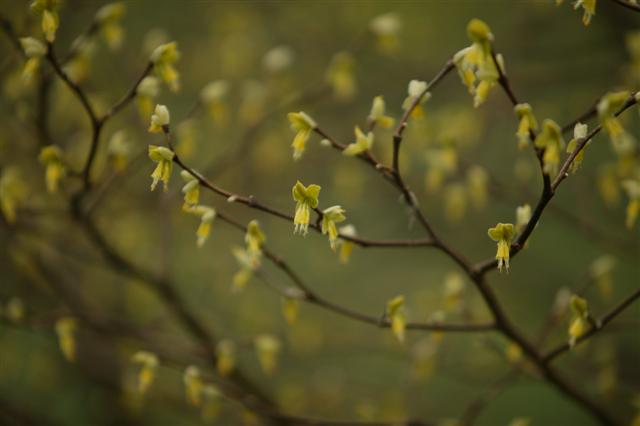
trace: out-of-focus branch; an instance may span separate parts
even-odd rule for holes
[[[599,319],[595,320],[595,324],[592,324],[590,328],[576,340],[576,345],[590,338],[601,330],[609,323],[622,313],[640,298],[640,289],[637,289],[608,312]],[[562,354],[567,352],[572,348],[568,343],[564,343],[549,351],[543,358],[543,362],[549,363]]]
[[[618,4],[628,9],[636,12],[640,12],[640,5],[634,2],[632,3],[631,1],[627,0],[612,0],[613,2]]]

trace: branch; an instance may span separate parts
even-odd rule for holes
[[[582,151],[588,142],[592,139],[602,130],[602,126],[598,125],[583,139],[578,141],[576,148],[567,158],[563,164],[557,176],[549,188],[545,187],[530,220],[510,248],[510,257],[513,258],[521,251],[530,235],[539,221],[547,205],[551,200],[562,181],[568,177],[568,170],[576,156]],[[494,259],[489,259],[476,264],[473,268],[478,274],[483,274],[497,267],[497,261]],[[633,93],[622,107],[614,114],[618,116],[626,110],[637,103]]]
[[[631,2],[627,0],[612,0],[613,2],[618,4],[630,10],[632,10],[636,12],[640,12],[640,5]]]
[[[639,288],[622,301],[609,312],[596,321],[589,329],[576,340],[576,344],[580,343],[588,339],[597,333],[609,323],[631,306],[636,300],[640,299],[640,289]],[[543,358],[543,363],[549,363],[559,356],[569,351],[571,347],[568,343],[564,343],[548,352]]]

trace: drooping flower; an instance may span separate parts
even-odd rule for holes
[[[293,156],[294,160],[298,160],[304,152],[306,143],[310,137],[311,133],[317,126],[316,122],[308,115],[302,111],[297,113],[289,113],[288,118],[292,130],[296,132],[296,134],[291,146],[293,147]]]
[[[530,220],[532,215],[532,210],[530,204],[525,204],[516,208],[516,219],[515,230],[519,235],[523,231]]]
[[[232,372],[235,367],[236,351],[236,346],[234,342],[228,339],[220,340],[216,346],[216,357],[217,355],[216,366],[217,372],[223,377],[228,375]]]
[[[565,148],[565,143],[560,126],[554,121],[550,119],[545,119],[542,124],[542,130],[535,139],[534,144],[537,148],[544,149],[543,160],[543,169],[545,174],[554,174],[557,172],[560,161],[560,151]]]
[[[404,305],[404,296],[400,295],[392,299],[387,302],[386,313],[387,318],[391,321],[391,328],[394,334],[400,343],[403,343],[405,339],[406,319],[406,313]]]
[[[180,85],[179,74],[175,68],[174,65],[180,57],[180,53],[176,41],[164,44],[159,46],[152,52],[150,60],[154,65],[154,70],[159,78],[167,84],[172,91],[179,91]]]
[[[198,406],[202,403],[202,393],[204,384],[202,378],[199,368],[193,365],[189,365],[185,370],[183,376],[183,380],[185,387],[186,399],[191,405]]]
[[[586,124],[581,123],[577,123],[574,128],[573,140],[572,138],[567,145],[566,153],[573,153],[577,148],[578,142],[587,137],[588,128]],[[586,144],[575,157],[571,165],[570,169],[572,173],[576,173],[579,168],[583,162]]]
[[[538,124],[531,107],[528,103],[517,104],[513,109],[519,119],[519,125],[516,134],[518,141],[518,147],[522,149],[531,143],[531,133],[538,130]]]
[[[74,362],[76,358],[77,345],[76,344],[76,338],[77,322],[75,318],[69,317],[64,317],[57,320],[55,324],[55,330],[58,337],[58,341],[60,349],[67,361]]]
[[[348,263],[355,244],[351,241],[342,238],[339,242],[340,247],[339,254],[339,259],[340,263],[344,264]],[[340,235],[348,237],[354,237],[357,235],[355,227],[351,223],[338,229]]]
[[[622,185],[629,199],[626,210],[626,227],[629,229],[633,228],[638,216],[640,209],[640,179],[629,179],[622,182]]]
[[[119,130],[112,135],[107,146],[108,156],[114,170],[119,173],[125,170],[129,160],[131,148],[125,130]]]
[[[272,375],[277,365],[277,357],[281,348],[280,342],[275,336],[264,334],[256,337],[254,341],[256,352],[260,366],[265,374]]]
[[[157,164],[151,175],[153,180],[151,186],[151,190],[153,192],[159,181],[163,181],[163,190],[168,192],[168,185],[173,169],[173,159],[175,155],[173,151],[165,147],[150,145],[149,144],[148,151],[149,158]]]
[[[572,295],[570,301],[570,305],[572,312],[572,319],[568,330],[570,347],[574,346],[579,338],[588,330],[589,324],[589,313],[588,304],[586,300],[576,295]]]
[[[444,309],[449,312],[456,312],[460,310],[466,285],[463,277],[458,272],[452,272],[447,274],[444,284]]]
[[[422,104],[428,101],[431,97],[431,93],[427,91],[428,87],[426,82],[418,80],[411,80],[408,86],[408,95],[403,102],[402,106],[403,110],[408,111],[416,102],[416,104],[411,113],[412,118],[418,118],[424,115]]]
[[[308,228],[310,219],[310,210],[317,208],[319,201],[318,199],[321,188],[319,185],[312,184],[306,187],[298,180],[292,189],[292,195],[296,204],[294,220],[294,233],[299,233],[305,236],[308,232]]]
[[[245,241],[247,245],[247,251],[255,255],[260,255],[262,248],[262,246],[266,240],[266,236],[261,229],[258,220],[253,220],[248,223],[246,232],[245,237]]]
[[[123,38],[123,31],[120,22],[126,10],[126,6],[123,1],[114,3],[108,4],[99,9],[96,15],[96,21],[99,25],[100,31],[107,44],[112,50],[116,50],[121,46]]]
[[[473,19],[468,23],[467,32],[469,38],[472,42],[471,46],[461,50],[455,54],[453,60],[462,81],[468,89],[470,94],[474,96],[474,107],[480,106],[487,98],[489,91],[496,83],[499,77],[499,72],[493,59],[491,53],[491,44],[494,38],[488,25],[479,19]],[[502,71],[504,72],[504,64],[501,55],[496,55],[497,61]]]
[[[136,88],[136,100],[140,117],[145,121],[149,120],[152,114],[154,106],[154,101],[160,91],[160,80],[154,76],[146,76]]]
[[[17,217],[17,210],[20,205],[27,200],[27,187],[25,182],[16,166],[8,166],[2,170],[2,174],[0,176],[0,210],[8,223],[14,223]]]
[[[290,288],[285,291],[287,295],[282,298],[282,312],[284,317],[289,325],[293,325],[296,321],[298,317],[300,301],[304,296],[302,292],[296,288]]]
[[[290,46],[282,45],[280,46],[276,46],[265,53],[262,58],[262,64],[265,70],[271,73],[280,73],[290,68],[294,61],[295,57],[295,52]]]
[[[395,122],[394,118],[389,116],[385,115],[386,105],[383,96],[376,96],[373,100],[372,107],[370,113],[368,117],[368,123],[371,125],[377,125],[383,128],[387,129],[392,127]]]
[[[222,407],[221,402],[222,395],[219,389],[215,385],[211,384],[205,384],[202,389],[202,396],[204,400],[202,410],[202,417],[206,422],[210,422],[218,418]]]
[[[328,234],[329,242],[332,250],[336,251],[336,243],[338,236],[338,232],[336,224],[342,222],[346,220],[345,211],[343,208],[338,205],[323,210],[322,223],[321,229],[323,234]]]
[[[36,39],[31,37],[26,37],[24,38],[20,38],[20,44],[27,58],[28,58],[24,66],[22,74],[22,79],[27,83],[31,81],[39,67],[43,56],[47,53],[47,48],[43,43]]]
[[[334,97],[340,101],[347,101],[353,98],[356,92],[356,82],[354,74],[355,60],[351,53],[344,51],[335,54],[332,59],[326,72],[326,80],[333,90]]]
[[[170,122],[170,114],[168,108],[164,105],[157,104],[155,108],[154,112],[151,117],[150,127],[148,129],[149,132],[154,133],[167,133],[169,128]]]
[[[240,267],[240,270],[234,274],[232,281],[232,291],[238,292],[244,289],[256,270],[259,268],[261,263],[260,252],[256,253],[250,252],[248,250],[237,247],[233,247],[232,253]]]
[[[200,184],[198,180],[192,174],[185,170],[180,172],[180,174],[185,183],[182,189],[182,193],[184,194],[184,199],[183,210],[188,212],[199,203],[200,191]]]
[[[477,210],[481,210],[486,206],[488,198],[489,175],[483,167],[478,165],[474,165],[467,170],[467,191],[473,207]]]
[[[208,111],[213,121],[217,126],[222,127],[228,123],[229,115],[226,99],[231,87],[230,83],[225,80],[216,80],[208,83],[200,92],[200,100]]]
[[[45,172],[45,181],[48,192],[53,193],[57,192],[59,185],[59,181],[65,177],[66,173],[66,168],[63,163],[61,150],[55,145],[50,145],[45,147],[40,151],[39,158],[40,163],[46,167]]]
[[[594,260],[589,267],[589,276],[596,284],[605,301],[610,301],[613,291],[614,282],[613,277],[613,271],[617,263],[617,261],[615,257],[611,255],[605,254]]]
[[[198,227],[196,232],[197,240],[197,245],[200,249],[202,247],[209,237],[211,230],[212,224],[216,216],[216,210],[212,207],[200,205],[194,207],[189,209],[188,212],[200,217],[200,223]]]
[[[618,92],[611,92],[602,97],[597,106],[598,115],[600,122],[607,133],[612,143],[614,149],[617,154],[622,155],[632,154],[635,150],[636,142],[632,135],[625,130],[620,120],[616,114],[630,97],[630,92],[626,91],[620,91]]]
[[[495,227],[488,230],[488,234],[491,239],[497,242],[497,248],[496,259],[498,262],[498,268],[501,273],[504,266],[508,273],[509,267],[510,248],[511,242],[514,236],[514,225],[510,223],[498,223]]]
[[[369,28],[376,38],[376,46],[381,53],[386,54],[391,54],[397,51],[400,43],[398,35],[402,27],[402,23],[399,17],[395,12],[381,14],[375,17],[369,22]]]
[[[52,44],[55,39],[56,33],[59,26],[59,19],[58,10],[60,2],[59,0],[34,0],[29,7],[34,14],[41,16],[41,27],[47,41]]]
[[[342,151],[343,155],[350,156],[355,156],[361,154],[370,150],[373,144],[374,136],[372,132],[368,132],[366,135],[357,125],[354,131],[356,137],[356,141],[350,144]]]
[[[584,11],[582,19],[583,24],[587,27],[590,23],[592,18],[595,14],[596,6],[596,0],[577,0],[574,4],[574,9],[578,10],[578,8],[582,7]]]
[[[132,362],[141,366],[138,375],[138,392],[142,395],[146,394],[155,379],[156,370],[159,364],[158,357],[153,353],[145,351],[137,351],[132,358]]]

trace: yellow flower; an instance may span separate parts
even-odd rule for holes
[[[108,156],[113,167],[116,172],[121,172],[126,168],[130,154],[130,148],[125,131],[121,130],[114,133],[110,139],[107,148]]]
[[[233,247],[232,252],[241,269],[233,276],[232,285],[232,291],[237,292],[243,290],[253,274],[253,272],[259,268],[261,263],[260,252],[256,253],[236,247]]]
[[[404,342],[405,338],[406,318],[406,314],[404,306],[404,296],[400,295],[387,302],[386,315],[391,322],[391,328],[394,334],[400,343]]]
[[[245,241],[247,245],[247,251],[255,255],[259,255],[261,252],[262,246],[266,240],[265,234],[263,233],[257,220],[251,220],[247,226],[247,231],[245,235]]]
[[[136,90],[136,99],[140,116],[145,121],[149,120],[152,114],[154,105],[154,99],[158,96],[160,89],[160,81],[157,77],[151,76],[147,76],[141,81]]]
[[[235,360],[236,346],[234,342],[227,339],[222,339],[216,346],[216,354],[217,358],[216,363],[216,368],[219,374],[224,377],[230,374],[235,367]]]
[[[578,142],[586,137],[588,129],[587,124],[577,123],[574,128],[574,135],[567,145],[566,153],[572,153],[577,147]],[[583,162],[586,144],[581,151],[576,155],[571,165],[571,172],[575,174]]]
[[[348,263],[352,252],[355,245],[353,242],[343,239],[339,241],[340,245],[339,258],[340,263],[344,264]],[[339,234],[344,236],[351,237],[356,237],[356,228],[350,224],[339,228]]]
[[[602,125],[609,136],[615,151],[620,155],[626,155],[635,153],[636,141],[624,128],[619,118],[615,114],[625,103],[630,98],[630,92],[625,91],[607,93],[598,103],[597,108],[599,118]]]
[[[175,41],[158,46],[152,53],[150,60],[154,65],[154,69],[158,77],[167,84],[172,91],[178,91],[180,87],[179,75],[174,65],[180,57],[180,52]]]
[[[155,373],[159,363],[158,357],[154,354],[146,351],[138,351],[133,355],[132,360],[133,363],[141,365],[138,375],[138,392],[142,395],[146,394],[155,379]]]
[[[296,132],[296,135],[292,144],[293,150],[294,150],[293,155],[294,160],[298,160],[302,155],[305,149],[306,144],[312,132],[317,126],[316,122],[308,115],[304,112],[292,113],[294,112],[288,114],[288,118],[292,130]]]
[[[371,149],[373,142],[374,136],[372,132],[369,132],[365,135],[357,125],[355,131],[356,141],[348,145],[342,152],[345,156],[355,156],[368,151]]]
[[[297,289],[293,288],[286,289],[287,296],[282,298],[282,313],[288,324],[293,325],[296,321],[298,316],[299,310],[299,300],[303,297],[303,293]]]
[[[569,334],[569,344],[572,348],[578,340],[588,329],[589,324],[588,320],[589,316],[588,304],[586,300],[573,294],[570,300],[570,305],[572,312],[572,319],[570,323],[568,334]]]
[[[395,122],[394,118],[385,115],[386,106],[383,96],[376,96],[373,100],[372,107],[370,113],[368,117],[368,122],[372,124],[378,125],[383,128],[387,129],[392,127]]]
[[[483,209],[487,203],[488,195],[489,175],[482,166],[474,165],[467,170],[467,191],[474,208],[477,210]]]
[[[221,393],[215,385],[209,384],[205,384],[202,389],[202,394],[204,401],[202,412],[202,416],[205,421],[209,422],[215,420],[219,416],[221,409]]]
[[[514,108],[515,113],[520,120],[516,134],[519,148],[521,149],[528,145],[531,140],[530,136],[532,131],[537,131],[538,125],[536,118],[533,114],[531,106],[527,103],[516,104]]]
[[[209,82],[200,92],[200,99],[202,103],[207,109],[215,124],[220,127],[225,126],[228,122],[229,113],[226,104],[226,98],[230,89],[229,81],[223,80]]]
[[[460,309],[466,285],[463,277],[458,273],[452,272],[446,275],[444,286],[444,309],[449,312],[459,311]]]
[[[403,24],[397,14],[393,13],[386,13],[377,16],[372,19],[369,24],[369,28],[376,37],[376,46],[381,53],[386,54],[391,54],[397,51],[400,43],[398,35]]]
[[[189,213],[191,209],[197,205],[199,201],[200,191],[200,183],[192,174],[185,170],[182,170],[180,174],[185,183],[182,189],[182,193],[184,194],[184,199],[183,210]]]
[[[595,15],[596,4],[596,0],[576,0],[573,8],[577,10],[581,6],[584,10],[582,21],[585,26],[589,25],[593,16]]]
[[[27,199],[27,190],[25,182],[21,176],[16,166],[7,166],[2,172],[0,176],[0,210],[8,223],[14,223],[17,217],[17,207]]]
[[[498,268],[501,273],[504,265],[508,273],[509,270],[509,261],[511,240],[514,236],[514,225],[510,223],[504,224],[499,222],[495,227],[488,230],[488,234],[491,239],[497,242],[497,249],[496,260],[498,260]]]
[[[56,145],[50,145],[45,147],[40,151],[39,158],[40,163],[46,167],[45,176],[46,187],[49,193],[53,193],[57,192],[59,185],[59,181],[66,176],[66,169],[62,161],[62,152]]]
[[[185,387],[186,396],[187,400],[191,405],[198,406],[201,404],[202,398],[202,393],[204,384],[201,375],[200,370],[196,366],[190,365],[185,369],[183,376],[183,380]]]
[[[455,54],[453,59],[463,84],[468,88],[470,94],[474,95],[474,107],[480,106],[486,99],[490,90],[496,83],[499,77],[499,73],[491,55],[491,43],[493,40],[493,36],[487,24],[478,19],[472,19],[467,26],[468,37],[472,42],[471,46],[461,50]],[[504,73],[504,64],[501,56],[497,54],[497,62]]]
[[[348,52],[339,52],[334,55],[326,72],[326,82],[332,87],[334,96],[340,101],[348,101],[354,97],[356,90],[356,84],[354,74],[355,61],[352,55]]]
[[[77,348],[75,335],[77,327],[77,322],[74,318],[68,317],[64,317],[57,320],[55,324],[55,329],[58,339],[60,349],[67,361],[74,362],[76,358],[76,350]]]
[[[622,185],[627,194],[629,201],[627,205],[626,214],[626,227],[630,229],[634,226],[640,211],[640,179],[633,180],[629,179],[622,182]]]
[[[201,221],[198,227],[196,232],[197,240],[197,245],[200,249],[209,237],[211,230],[212,223],[216,216],[216,212],[214,208],[201,205],[199,205],[188,209],[188,212],[198,216],[200,216]]]
[[[560,126],[551,119],[545,119],[542,124],[542,130],[535,139],[534,143],[537,148],[544,149],[543,160],[544,165],[543,168],[545,174],[556,174],[560,160],[560,152],[565,147],[565,143]]]
[[[408,95],[403,102],[402,107],[405,111],[409,110],[414,103],[414,102],[418,102],[410,115],[415,118],[421,117],[424,115],[424,111],[421,105],[426,102],[431,98],[431,94],[427,92],[428,86],[426,82],[418,80],[411,80],[408,86]]]
[[[3,313],[9,321],[16,323],[20,323],[24,319],[25,313],[25,307],[23,302],[20,298],[12,297],[7,303]]]
[[[299,233],[305,236],[308,232],[308,228],[310,219],[310,210],[317,208],[319,201],[318,199],[321,188],[319,185],[312,184],[306,187],[298,180],[292,189],[293,200],[296,202],[294,221],[294,233]]]
[[[47,54],[47,47],[43,43],[36,39],[32,37],[25,37],[20,39],[20,43],[23,50],[25,54],[28,58],[40,58]]]
[[[336,247],[336,242],[338,237],[338,233],[336,223],[343,222],[346,218],[345,214],[345,210],[338,205],[323,210],[322,223],[321,229],[323,234],[328,234],[331,249],[335,251]]]
[[[153,191],[157,185],[159,181],[163,181],[163,189],[166,193],[168,189],[168,185],[171,175],[173,167],[173,159],[175,155],[174,152],[167,148],[153,145],[149,145],[148,150],[149,158],[158,164],[151,175],[153,180],[151,186],[151,191]]]
[[[530,220],[532,215],[531,205],[525,204],[516,208],[516,218],[515,231],[519,234],[522,232]]]
[[[151,122],[148,131],[152,133],[162,133],[160,132],[168,133],[169,129],[170,121],[170,114],[168,108],[164,105],[157,104],[155,108],[154,112],[151,117]]]
[[[264,334],[256,337],[254,341],[256,351],[259,363],[264,373],[271,376],[275,370],[277,363],[277,357],[280,351],[281,345],[277,338],[271,335]]]
[[[31,3],[30,8],[33,13],[41,16],[41,27],[47,41],[51,43],[55,40],[56,33],[59,26],[59,15],[58,17],[59,0],[36,0]]]
[[[123,38],[123,32],[121,27],[119,24],[125,12],[126,8],[125,4],[121,2],[108,4],[99,9],[96,15],[96,20],[99,25],[100,31],[107,44],[112,50],[116,50],[121,46]]]

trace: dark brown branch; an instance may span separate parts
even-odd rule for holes
[[[403,134],[408,124],[409,119],[414,110],[420,103],[426,94],[431,90],[437,86],[439,82],[443,80],[455,67],[453,60],[449,59],[445,64],[445,65],[427,85],[427,86],[413,101],[404,113],[397,128],[395,129],[393,137],[393,153],[392,168],[396,174],[399,174],[399,150],[402,140]]]
[[[636,12],[640,12],[640,5],[632,3],[627,0],[612,0],[613,2],[618,4],[628,9]]]

